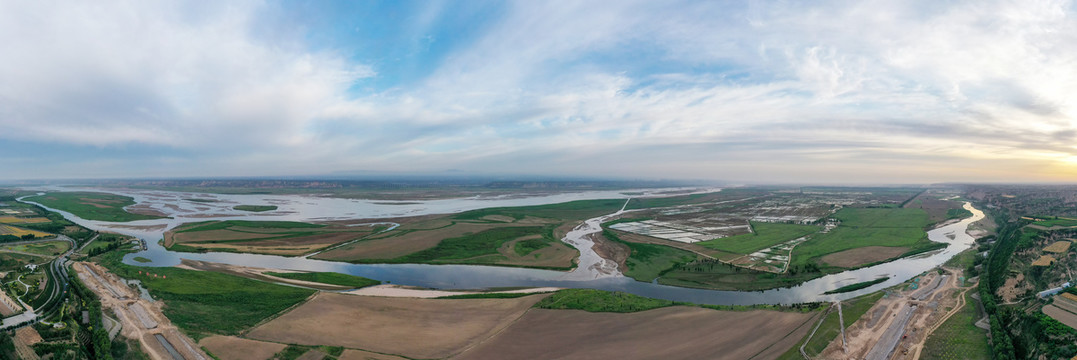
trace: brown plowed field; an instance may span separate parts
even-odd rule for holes
[[[1047,315],[1056,320],[1072,328],[1077,329],[1077,314],[1071,313],[1053,305],[1047,305],[1042,308],[1042,312]]]
[[[269,359],[279,352],[286,348],[287,345],[240,338],[229,336],[212,336],[203,339],[199,342],[199,346],[205,347],[210,352],[218,358],[222,360],[262,360]]]
[[[453,300],[368,297],[322,292],[313,299],[291,311],[250,331],[247,336],[254,339],[302,345],[325,345],[364,349],[381,353],[397,354],[413,358],[444,358],[455,354],[478,342],[488,338],[508,326],[537,302],[548,295],[535,295],[512,299],[463,299]]]
[[[462,354],[458,359],[756,359],[773,359],[788,350],[809,332],[816,313],[761,311],[732,312],[690,307],[670,307],[634,313],[592,313],[575,310],[558,310],[532,309],[505,331]]]
[[[910,250],[906,247],[867,246],[833,253],[822,257],[822,261],[829,265],[850,268],[859,266],[875,262],[887,260],[901,255]]]

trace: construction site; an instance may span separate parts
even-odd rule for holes
[[[964,293],[975,287],[975,283],[966,283],[959,270],[945,269],[940,271],[933,271],[915,279],[908,285],[901,289],[887,291],[884,297],[880,300],[827,347],[819,357],[826,359],[866,359],[870,360],[905,359],[919,359],[925,342],[930,334],[963,306],[973,306],[964,302]]]
[[[78,262],[73,265],[81,281],[101,298],[102,309],[112,309],[120,323],[110,331],[110,336],[115,336],[117,330],[125,338],[138,339],[144,352],[155,360],[208,360],[208,356],[196,346],[194,341],[179,331],[161,312],[162,303],[141,297],[137,291],[128,286],[120,279],[99,265],[86,262]]]

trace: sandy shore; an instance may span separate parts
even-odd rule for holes
[[[396,297],[425,298],[432,298],[457,295],[461,295],[485,293],[532,293],[551,292],[561,290],[561,288],[551,287],[547,287],[523,289],[503,291],[485,292],[453,291],[414,288],[397,285],[387,284],[367,287],[351,291],[343,292],[347,294],[367,296]]]

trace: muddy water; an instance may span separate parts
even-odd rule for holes
[[[592,280],[610,277],[623,277],[616,262],[600,257],[593,248],[594,244],[593,236],[602,231],[601,224],[609,219],[624,213],[630,199],[628,199],[619,211],[612,214],[589,219],[566,234],[562,241],[571,245],[579,250],[580,254],[577,267],[559,279],[566,280]]]
[[[650,297],[707,304],[783,304],[847,299],[903,282],[944,262],[972,245],[974,239],[965,233],[968,225],[983,218],[985,214],[966,203],[964,207],[974,213],[973,217],[927,232],[931,240],[950,244],[945,249],[870,267],[830,275],[790,288],[751,292],[723,291],[682,288],[635,281],[616,272],[616,265],[594,254],[589,236],[600,230],[597,225],[614,214],[588,220],[565,237],[567,242],[581,248],[581,270],[566,272],[519,268],[467,265],[381,264],[351,264],[296,257],[227,253],[182,253],[167,251],[157,243],[164,231],[159,226],[163,224],[170,228],[184,222],[220,219],[316,221],[325,220],[392,217],[456,212],[489,207],[537,205],[588,199],[629,198],[620,192],[608,191],[550,195],[524,198],[454,199],[417,202],[395,205],[371,201],[297,196],[192,194],[158,191],[105,191],[130,196],[175,218],[171,219],[145,220],[121,224],[85,220],[63,211],[57,211],[69,219],[92,229],[113,231],[146,239],[149,250],[126,256],[125,263],[141,266],[174,266],[183,258],[245,266],[344,273],[376,279],[395,284],[444,289],[474,289],[517,286],[587,288],[627,292]],[[845,285],[874,279],[880,276],[890,277],[887,281],[859,291],[830,295],[821,293]],[[277,211],[253,214],[230,210],[234,204],[274,204],[281,208]],[[183,199],[194,197],[213,198],[225,203],[192,203]],[[144,264],[131,260],[136,256],[152,259],[152,263]],[[154,228],[137,228],[137,226],[158,226]]]

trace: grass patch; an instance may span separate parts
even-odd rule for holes
[[[921,354],[923,359],[990,359],[993,355],[988,341],[987,332],[974,325],[978,318],[978,312],[975,300],[969,296],[972,292],[965,294],[966,305],[952,316],[931,334],[925,343]]]
[[[627,245],[631,252],[625,263],[627,269],[623,274],[639,281],[650,282],[657,278],[664,273],[696,259],[697,255],[691,252],[662,245],[635,243],[624,241],[608,228],[609,222],[602,225],[604,235],[607,239]]]
[[[680,304],[673,301],[649,298],[621,292],[612,292],[590,289],[567,289],[559,291],[535,304],[535,308],[548,309],[569,309],[582,310],[590,312],[608,312],[625,313],[642,311],[671,306]]]
[[[212,199],[205,199],[193,198],[188,198],[183,200],[192,202],[201,203],[214,203],[218,202],[218,200]]]
[[[889,278],[885,277],[881,277],[876,279],[868,281],[861,282],[840,287],[836,289],[825,292],[823,294],[833,294],[849,292],[858,290],[863,289],[885,281]]]
[[[277,210],[279,208],[274,205],[237,205],[232,208],[235,210],[253,212],[261,212]]]
[[[529,239],[527,240],[518,241],[514,246],[514,250],[516,254],[520,256],[524,256],[532,252],[549,246],[549,242],[541,239]]]
[[[947,209],[947,219],[960,219],[969,217],[973,216],[972,212],[963,208],[956,209]]]
[[[313,348],[309,346],[295,345],[288,345],[285,349],[278,353],[274,355],[273,360],[294,360],[298,358]]]
[[[189,270],[170,267],[139,267],[126,265],[120,262],[126,252],[114,251],[101,256],[99,262],[121,277],[137,279],[149,290],[152,296],[165,302],[164,314],[176,324],[189,332],[234,335],[306,299],[316,291],[268,283],[215,272]],[[146,276],[148,272],[159,276]]]
[[[751,222],[754,232],[696,243],[705,247],[740,254],[750,254],[756,251],[820,231],[820,226],[791,224],[758,222]]]
[[[265,274],[277,277],[296,280],[307,281],[334,285],[349,286],[359,288],[381,284],[381,281],[371,279],[363,277],[351,275],[332,272],[289,273],[268,272]]]
[[[872,246],[910,247],[911,253],[935,246],[927,237],[924,229],[931,223],[925,210],[912,208],[843,208],[834,215],[842,224],[828,233],[817,235],[796,247],[793,252],[792,266],[814,264],[815,259],[832,253],[861,247]]]
[[[149,259],[142,257],[138,256],[140,257],[134,257],[133,260],[142,263],[148,263],[153,261]]]
[[[521,237],[539,234],[543,235],[545,239],[544,243],[552,240],[552,226],[525,226],[523,227],[515,227],[493,228],[469,235],[445,239],[432,248],[420,251],[390,260],[388,262],[403,263],[493,263],[506,258],[497,251],[504,243]]]
[[[133,198],[114,194],[93,192],[51,192],[43,195],[29,197],[25,200],[36,202],[48,207],[69,212],[83,219],[114,222],[127,222],[131,221],[163,218],[159,216],[136,214],[128,212],[123,207],[135,204]]]

